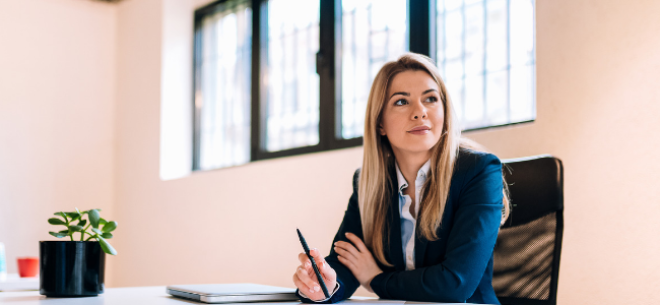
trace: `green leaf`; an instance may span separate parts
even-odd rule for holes
[[[49,234],[55,237],[60,238],[68,236],[68,234],[59,232],[51,232],[53,231],[49,232]]]
[[[107,221],[105,219],[101,218],[100,217],[99,224],[100,226],[103,225],[107,224]]]
[[[100,213],[101,211],[101,209],[91,209],[89,210],[84,211],[80,214],[88,214],[90,211],[95,210]]]
[[[94,228],[98,228],[100,216],[98,210],[94,209],[90,210],[89,209],[88,216],[90,223]]]
[[[71,222],[72,222],[79,219],[82,216],[76,212],[65,212],[68,217],[69,217]]]
[[[59,216],[64,218],[66,219],[67,217],[65,213],[63,212],[58,212],[54,213],[55,216]]]
[[[68,235],[69,232],[68,229],[67,230],[63,230],[59,231],[59,233],[63,233]]]
[[[102,237],[97,235],[96,238],[99,242],[102,249],[105,253],[112,255],[116,255],[117,253],[115,249]]]
[[[113,236],[113,234],[111,233],[104,233],[100,236],[106,239],[111,239]]]
[[[71,232],[79,232],[83,230],[83,227],[75,225],[73,225],[68,227],[70,233]]]
[[[84,228],[87,223],[87,220],[82,220],[76,225],[79,226],[80,226]]]
[[[100,235],[101,235],[104,233],[100,230],[95,228],[90,229],[97,234]]]
[[[116,221],[111,221],[104,225],[102,230],[104,233],[108,233],[113,231],[117,228],[117,224],[118,225]]]
[[[49,218],[48,220],[49,224],[54,225],[66,225],[66,223],[62,220],[58,218]]]

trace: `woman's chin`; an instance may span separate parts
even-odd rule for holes
[[[435,143],[429,141],[429,143],[416,143],[408,145],[404,145],[404,146],[399,148],[398,151],[399,149],[402,153],[409,154],[417,154],[430,153],[431,149],[433,148]]]

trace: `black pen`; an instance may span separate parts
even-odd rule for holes
[[[320,273],[317,266],[315,261],[311,254],[308,246],[306,242],[299,229],[297,229],[297,232],[301,243],[306,254],[311,261],[312,266],[314,270],[318,280],[326,298],[330,298],[330,296],[326,286]]]

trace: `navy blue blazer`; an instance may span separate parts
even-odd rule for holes
[[[401,234],[396,172],[392,166],[390,176],[393,184],[389,186],[391,196],[387,219],[387,230],[390,236],[384,236],[385,258],[394,267],[387,267],[377,262],[383,272],[375,277],[371,282],[371,288],[380,298],[412,301],[435,302],[459,302],[500,304],[492,288],[493,251],[499,229],[503,209],[502,192],[503,185],[501,161],[494,155],[465,149],[460,149],[451,183],[449,196],[440,226],[437,230],[438,240],[430,241],[420,236],[415,236],[415,270],[406,271],[403,256]],[[353,178],[353,192],[342,222],[333,242],[341,240],[349,242],[344,233],[352,232],[364,241],[358,204],[358,169]],[[336,272],[340,288],[331,298],[323,303],[336,303],[350,297],[360,285],[349,269],[339,262],[336,251],[332,250],[325,259]],[[298,294],[304,303],[314,303],[311,300],[304,298]]]

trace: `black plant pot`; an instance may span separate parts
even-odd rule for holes
[[[102,250],[98,242],[86,241],[40,241],[40,294],[50,297],[75,297],[96,296],[103,293],[104,289],[104,278],[105,254]]]

